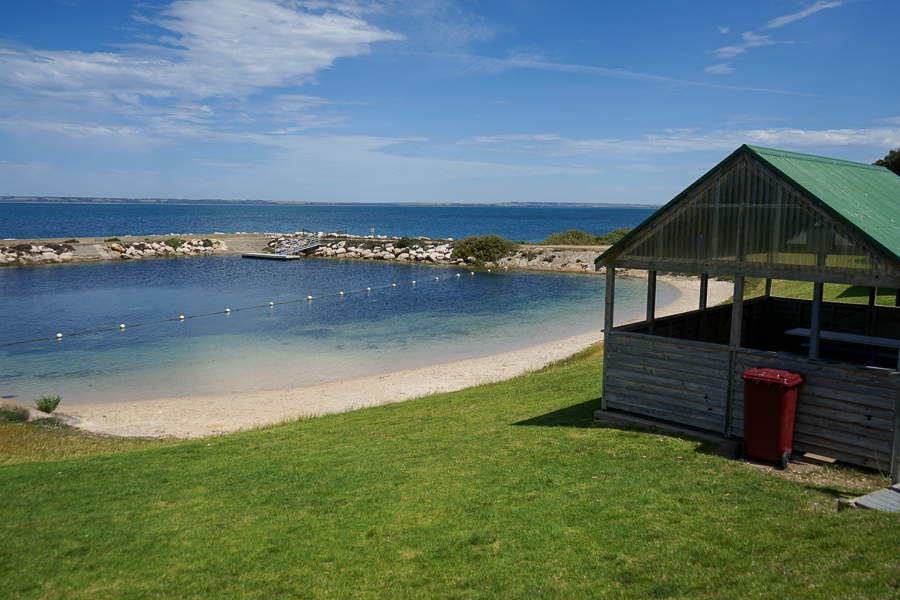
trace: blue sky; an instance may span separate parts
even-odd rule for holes
[[[665,203],[744,142],[870,163],[900,145],[900,68],[895,58],[900,17],[898,0],[609,1],[489,0],[308,0],[32,0],[0,3],[0,195],[259,199],[326,202],[512,202]]]

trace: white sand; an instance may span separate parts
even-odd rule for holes
[[[436,393],[454,391],[484,383],[505,380],[543,367],[550,363],[570,356],[602,340],[602,332],[598,330],[568,338],[491,356],[303,387],[253,392],[112,403],[77,405],[67,412],[80,420],[79,427],[94,432],[122,436],[193,438],[225,433],[312,416],[341,412],[364,407],[403,401]],[[699,304],[699,278],[659,278],[679,288],[682,297],[657,312],[662,316],[695,310]],[[729,299],[733,292],[733,284],[710,279],[707,305],[714,306]]]

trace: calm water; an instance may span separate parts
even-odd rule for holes
[[[250,261],[236,256],[211,256],[0,269],[0,395],[26,403],[43,394],[61,394],[64,405],[272,389],[305,385],[493,354],[598,329],[603,321],[604,279],[596,276],[503,270],[478,270],[351,260]],[[294,230],[281,207],[135,207],[142,217],[132,222],[124,218],[132,206],[82,207],[44,205],[25,208],[45,211],[43,221],[14,229],[13,237],[99,235],[193,229],[200,231]],[[396,234],[448,236],[500,231],[493,223],[519,223],[507,236],[533,240],[545,236],[545,210],[489,207],[496,220],[465,230],[470,214],[441,223],[415,222],[413,212],[378,210],[359,209],[358,222],[369,221],[379,214],[398,224]],[[641,315],[646,282],[622,278],[617,287],[617,318]],[[330,227],[302,224],[310,229],[353,229],[329,212]],[[661,285],[658,294],[661,306],[677,298],[677,289]],[[229,228],[209,217],[210,208],[231,213]],[[549,227],[554,230],[578,227],[594,209],[588,209],[565,225]],[[168,227],[190,212],[196,219],[191,227]],[[257,215],[254,227],[235,216],[245,208]],[[95,215],[77,219],[68,212],[80,209]],[[320,209],[356,210],[360,207],[314,207]]]
[[[374,228],[377,235],[443,238],[460,238],[470,235],[498,234],[508,239],[520,241],[541,241],[551,234],[574,228],[594,234],[602,234],[621,227],[634,227],[650,216],[654,209],[632,208],[503,207],[493,206],[413,206],[391,205],[341,206],[293,205],[259,206],[174,205],[12,204],[0,203],[0,239],[91,237],[132,235],[198,234],[253,232],[331,231],[346,230],[353,235],[369,235]]]

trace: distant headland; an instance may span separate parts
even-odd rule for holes
[[[147,205],[225,205],[229,206],[242,205],[265,206],[301,205],[324,206],[462,206],[467,207],[492,206],[534,208],[544,207],[579,208],[611,208],[658,209],[659,205],[615,203],[588,203],[542,202],[456,203],[402,202],[391,203],[379,202],[321,202],[232,199],[187,199],[165,198],[120,198],[74,197],[24,196],[0,196],[0,203],[63,204],[124,204]]]

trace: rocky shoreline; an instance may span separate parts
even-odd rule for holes
[[[78,241],[59,243],[50,242],[44,243],[26,242],[13,245],[0,247],[0,265],[15,266],[100,260],[121,259],[125,260],[155,256],[181,256],[228,252],[228,246],[220,240],[208,238],[183,240],[175,236],[166,240],[129,242],[107,240],[105,244],[84,244]]]
[[[254,252],[278,252],[288,250],[310,236],[310,232],[298,232],[293,234],[266,233],[262,234],[218,234],[214,237],[187,236],[175,234],[120,240],[116,238],[79,240],[5,240],[8,245],[0,246],[0,266],[21,266],[105,260],[128,260],[153,257],[176,257],[212,254]],[[455,256],[453,248],[454,239],[434,240],[426,238],[365,237],[320,233],[318,246],[305,253],[310,257],[392,261],[431,264],[476,266],[475,258]],[[586,248],[564,248],[534,244],[523,244],[520,249],[494,262],[489,262],[478,266],[575,272],[593,272],[593,261],[606,247]]]

